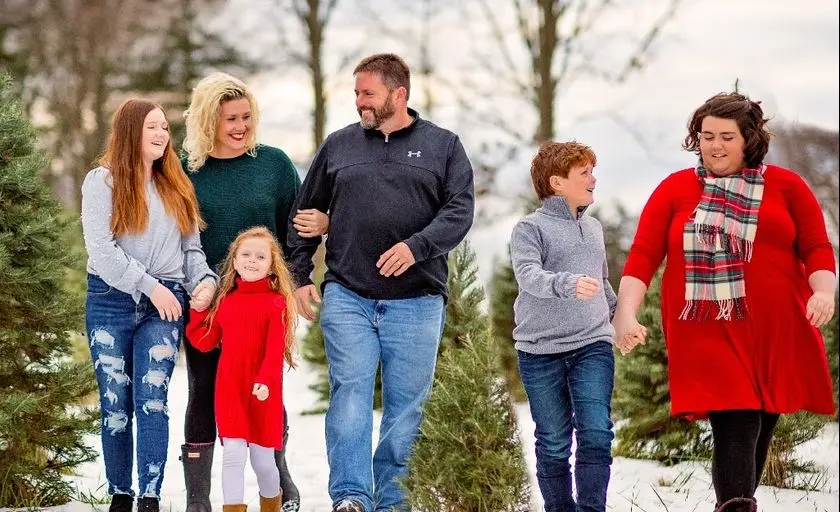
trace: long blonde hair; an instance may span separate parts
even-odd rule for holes
[[[155,109],[165,112],[162,106],[145,99],[134,98],[123,101],[114,115],[106,149],[99,159],[99,164],[109,169],[113,195],[113,212],[110,222],[111,231],[115,236],[143,232],[148,226],[148,209],[146,193],[146,174],[143,168],[142,151],[143,123],[147,115]],[[183,171],[177,156],[172,148],[170,139],[167,143],[162,156],[152,163],[152,180],[168,214],[175,219],[181,233],[185,235],[204,227],[192,183]]]
[[[188,171],[195,172],[203,166],[208,156],[214,149],[217,127],[222,105],[225,102],[244,98],[248,100],[251,112],[251,126],[246,141],[246,152],[252,156],[256,156],[257,136],[257,129],[259,121],[259,111],[255,97],[245,83],[232,75],[220,72],[215,72],[200,80],[192,92],[190,105],[184,113],[186,124],[186,134],[182,147],[188,158]]]
[[[266,227],[256,226],[240,232],[230,246],[223,264],[218,289],[209,309],[209,314],[206,320],[206,325],[211,326],[223,298],[234,290],[238,274],[234,267],[234,261],[240,246],[246,239],[259,238],[268,242],[271,252],[271,263],[269,273],[269,282],[271,289],[283,296],[285,300],[285,349],[284,358],[290,367],[296,369],[297,365],[293,358],[296,348],[295,333],[297,322],[297,312],[294,294],[294,283],[283,257],[282,250],[275,237]]]

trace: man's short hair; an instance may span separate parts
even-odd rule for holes
[[[404,87],[406,91],[406,99],[408,99],[410,91],[410,71],[408,66],[403,59],[396,55],[391,53],[383,53],[369,56],[363,59],[356,67],[353,72],[353,76],[359,73],[374,73],[378,75],[391,92],[399,87]]]

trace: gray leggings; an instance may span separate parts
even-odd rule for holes
[[[222,488],[224,504],[244,504],[244,469],[250,451],[251,465],[256,475],[260,494],[262,497],[271,498],[276,497],[280,492],[280,484],[279,473],[275,461],[273,448],[257,445],[253,443],[248,444],[246,440],[241,438],[223,438]]]

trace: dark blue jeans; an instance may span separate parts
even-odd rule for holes
[[[614,357],[612,344],[606,341],[599,341],[572,351],[556,354],[538,355],[517,351],[520,372],[529,401],[530,410],[535,424],[537,479],[545,504],[545,512],[604,512],[611,465],[611,444],[614,437],[611,418],[611,397],[614,381]],[[574,432],[576,443],[574,472],[577,494],[577,504],[573,496],[570,458],[572,454],[572,436]]]
[[[86,302],[86,326],[100,397],[102,448],[109,494],[134,494],[132,487],[132,467],[134,455],[133,421],[137,421],[137,461],[140,496],[159,498],[167,454],[169,435],[167,400],[168,385],[173,371],[183,331],[183,316],[174,322],[162,320],[156,308],[145,294],[137,304],[130,295],[109,286],[98,276],[88,275]],[[184,307],[186,292],[179,283],[162,281],[163,285],[171,290]]]

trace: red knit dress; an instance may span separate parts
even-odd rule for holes
[[[209,311],[198,312],[192,309],[186,331],[188,341],[201,351],[210,351],[221,342],[221,352],[215,384],[215,411],[219,438],[242,438],[248,442],[278,450],[282,448],[283,416],[282,382],[285,344],[285,299],[269,287],[268,278],[253,282],[245,282],[237,277],[236,288],[222,299],[212,325],[209,329],[203,324]],[[270,396],[264,401],[260,401],[251,393],[256,382],[268,386]]]
[[[833,415],[834,401],[824,342],[818,329],[811,326],[806,317],[806,303],[812,294],[807,277],[816,270],[835,271],[835,263],[820,206],[807,184],[794,171],[767,165],[752,258],[744,268],[748,313],[744,319],[715,320],[716,306],[705,320],[682,320],[678,318],[685,304],[685,267],[683,247],[683,231],[685,223],[699,202],[703,187],[692,168],[672,173],[653,192],[643,211],[623,275],[636,277],[648,285],[663,259],[667,256],[662,282],[661,301],[663,327],[668,357],[671,413],[697,419],[705,417],[708,411],[740,409],[763,410],[770,413],[790,413],[801,410]]]

